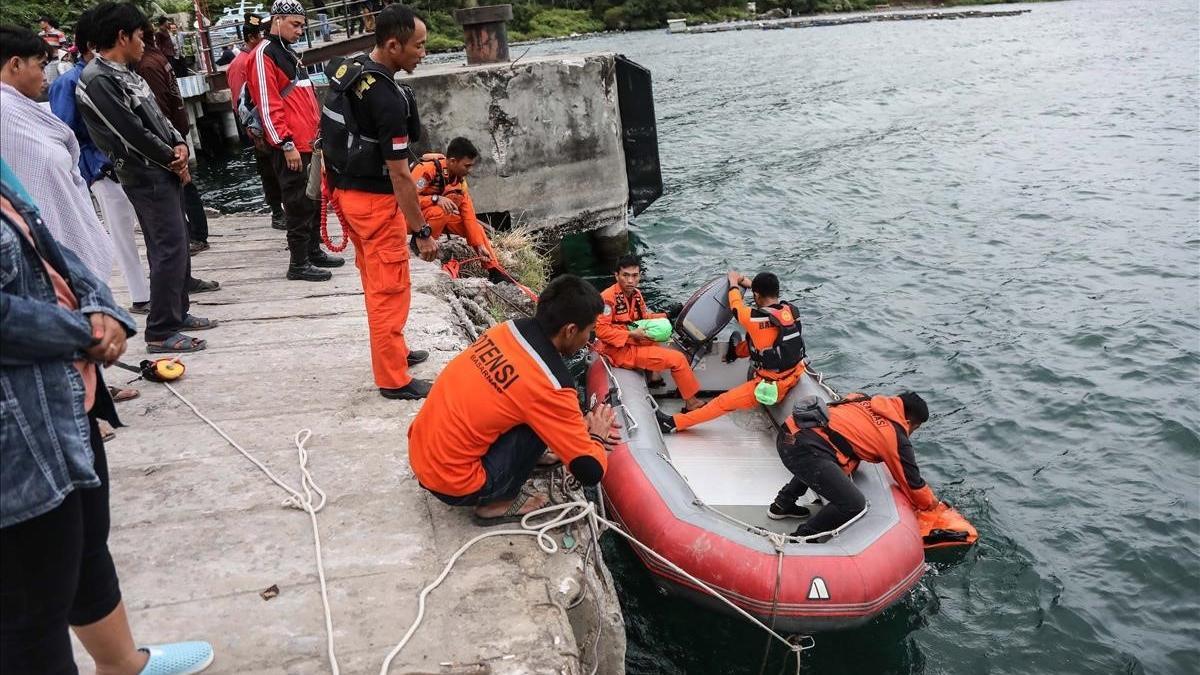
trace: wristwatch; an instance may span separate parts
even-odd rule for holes
[[[432,233],[431,227],[428,225],[426,225],[415,233],[415,237],[419,239],[425,239],[431,237]]]
[[[439,201],[440,197],[441,196],[436,194],[431,197],[431,202],[436,205]]]
[[[296,149],[295,143],[289,140],[283,143],[281,147],[285,152],[289,152]]]

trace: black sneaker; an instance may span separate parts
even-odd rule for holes
[[[131,305],[128,310],[130,313],[135,314],[148,315],[150,310],[150,304],[147,300],[146,302],[136,302]]]
[[[287,228],[283,211],[273,212],[271,216],[271,227],[278,230],[286,230]]]
[[[655,415],[661,430],[665,434],[669,434],[676,431],[676,424],[673,416],[664,413],[660,410],[656,410]]]
[[[193,256],[199,253],[209,250],[210,246],[207,242],[197,241],[194,240],[189,242],[189,255]]]
[[[425,398],[433,386],[430,381],[417,379],[413,378],[407,386],[400,388],[379,388],[380,394],[386,398],[396,400],[416,400]]]
[[[807,519],[811,514],[810,510],[806,507],[795,504],[780,504],[777,500],[768,507],[768,517],[774,520],[781,520],[791,518]]]
[[[289,265],[286,277],[289,280],[298,280],[318,282],[319,281],[326,281],[331,279],[332,274],[326,270],[321,269],[306,262],[302,265]]]
[[[408,352],[407,361],[407,365],[411,367],[424,362],[428,359],[429,353],[424,350],[412,350]]]
[[[332,268],[341,267],[346,262],[343,258],[330,255],[321,250],[318,250],[309,254],[308,258],[308,262],[315,266],[325,268]]]

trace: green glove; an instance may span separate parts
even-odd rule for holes
[[[645,319],[634,322],[634,325],[639,328],[652,340],[656,342],[666,342],[670,340],[673,330],[671,322],[665,318],[658,318],[654,319]]]
[[[754,392],[756,400],[764,406],[774,405],[778,401],[779,393],[776,382],[763,380],[755,388]]]

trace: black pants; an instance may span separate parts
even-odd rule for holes
[[[150,307],[145,334],[146,341],[160,341],[179,331],[190,308],[187,282],[190,276],[189,234],[183,211],[183,190],[179,180],[174,174],[163,171],[150,174],[133,186],[123,181],[122,186],[134,209],[144,236],[150,273]]]
[[[498,437],[482,459],[486,477],[485,483],[477,492],[462,496],[449,496],[430,490],[438,499],[451,506],[470,505],[485,505],[492,502],[513,500],[522,486],[532,473],[538,460],[544,453],[548,445],[527,425],[519,425]]]
[[[801,430],[793,439],[785,433],[780,434],[777,446],[782,462],[794,475],[793,479],[781,489],[775,500],[782,504],[793,504],[810,488],[823,498],[826,504],[796,531],[796,535],[811,535],[837,528],[862,511],[866,505],[865,498],[837,462],[834,449],[812,430]]]
[[[183,203],[190,241],[207,242],[209,234],[207,215],[204,209],[203,201],[194,181],[183,186]]]
[[[98,488],[72,490],[58,507],[43,515],[0,530],[0,674],[75,674],[76,670],[68,626],[85,626],[108,616],[121,600],[118,578],[107,544],[109,529],[109,485],[106,456],[95,419],[90,422],[92,450],[95,456],[95,469],[101,480]]]
[[[278,180],[285,209],[285,220],[287,227],[287,239],[291,265],[302,265],[306,263],[310,254],[318,251],[320,242],[319,223],[319,202],[309,199],[306,194],[309,167],[312,157],[311,153],[301,153],[302,163],[301,171],[295,172],[287,168],[284,152],[278,149],[272,149],[272,162]]]
[[[266,203],[270,208],[272,214],[283,213],[281,190],[272,159],[272,151],[267,148],[261,148],[257,145],[252,145],[256,167],[263,189]]]

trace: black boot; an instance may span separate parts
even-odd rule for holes
[[[278,230],[287,230],[284,213],[281,209],[277,211],[273,210],[271,216],[271,227]]]
[[[428,359],[429,353],[424,350],[410,350],[407,357],[407,365],[411,367],[422,363]]]
[[[676,424],[673,416],[662,412],[661,410],[656,410],[655,415],[661,430],[665,434],[676,432]]]
[[[319,248],[308,255],[308,262],[315,266],[325,268],[335,268],[344,265],[345,261],[343,258],[329,255]]]
[[[397,400],[416,400],[425,398],[428,394],[432,387],[432,383],[426,380],[422,380],[413,378],[406,387],[389,389],[387,388],[379,388],[380,394],[385,398]]]
[[[286,276],[287,280],[319,281],[326,281],[331,279],[332,275],[329,271],[318,268],[309,263],[305,263],[298,265],[293,264],[289,266]]]

